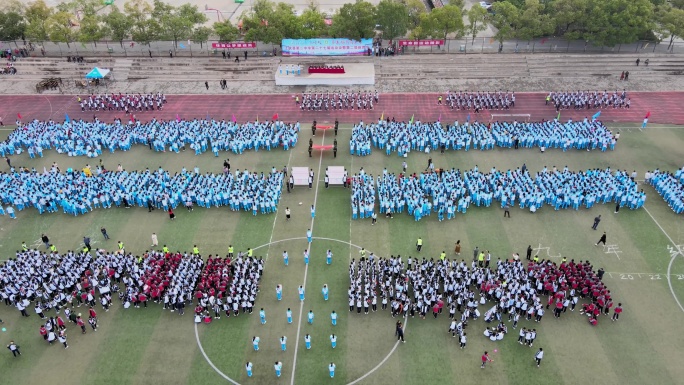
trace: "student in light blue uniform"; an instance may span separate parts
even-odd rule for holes
[[[286,311],[286,316],[287,322],[288,324],[292,324],[293,321],[292,316],[292,312],[290,308],[289,307]]]
[[[223,120],[205,119],[160,121],[153,118],[150,122],[134,121],[122,122],[119,118],[111,124],[98,121],[72,120],[62,123],[33,120],[24,124],[19,124],[17,129],[10,134],[8,141],[0,144],[0,154],[13,153],[15,148],[28,150],[30,157],[43,156],[42,149],[54,149],[59,153],[80,156],[96,157],[101,155],[103,147],[112,152],[117,150],[128,151],[135,145],[148,146],[155,151],[162,152],[167,150],[178,152],[180,148],[191,147],[197,156],[210,149],[217,157],[219,151],[231,151],[240,154],[246,150],[270,149],[282,145],[285,150],[295,147],[298,137],[298,124],[279,122],[251,122],[240,124]]]
[[[311,349],[311,336],[308,334],[307,333],[304,337],[306,349],[309,350]]]
[[[253,373],[252,371],[253,365],[252,363],[248,361],[245,366],[247,374],[248,377],[252,377]]]
[[[462,125],[457,121],[443,127],[441,122],[424,123],[417,121],[413,123],[380,121],[375,124],[364,125],[363,122],[354,126],[350,142],[350,154],[360,156],[366,155],[361,149],[372,145],[382,150],[388,155],[395,151],[402,157],[410,151],[419,151],[436,150],[443,145],[445,150],[452,149],[458,150],[464,147],[467,152],[472,142],[473,149],[484,151],[491,150],[495,147],[510,148],[514,147],[516,138],[518,147],[545,146],[551,148],[563,148],[564,152],[571,148],[589,150],[599,148],[604,152],[609,146],[612,150],[615,144],[612,132],[598,120],[585,118],[581,121],[574,121],[561,122],[557,120],[542,122],[494,122],[489,124],[467,121]]]
[[[323,296],[324,300],[324,301],[328,301],[329,297],[329,289],[327,285],[328,284],[324,284],[322,289],[321,292]]]

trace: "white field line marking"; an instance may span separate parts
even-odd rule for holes
[[[197,325],[195,325],[196,340],[205,359],[216,372],[222,377],[235,385],[239,385],[238,383],[226,375],[212,363],[204,351],[199,338],[197,330]],[[382,361],[367,373],[360,378],[348,384],[349,385],[355,384],[367,377],[378,369],[387,361],[394,352],[399,343],[398,341],[393,348],[385,357]],[[306,239],[306,237],[292,237],[271,242],[271,244],[263,244],[252,249],[257,250],[271,245],[277,243]],[[350,242],[331,238],[321,237],[311,237],[315,240],[324,240],[337,242],[347,244],[360,250],[361,247]],[[404,325],[404,329],[407,327],[408,319],[406,319],[406,323]]]
[[[194,323],[195,335],[198,346],[201,352],[205,359],[214,370],[225,379],[235,385],[240,385],[240,384],[229,377],[217,368],[209,358],[205,352],[202,346],[198,333],[197,325],[198,324]]]
[[[266,253],[265,262],[267,262],[269,257],[270,246],[273,240],[273,237],[277,219],[278,217],[278,209],[283,200],[282,189],[282,185],[281,187],[281,195],[279,203],[276,207],[275,217],[273,222],[271,234],[269,241],[269,248]],[[287,165],[286,166],[288,170],[289,173],[290,170],[290,166],[293,150],[292,152],[290,148],[290,153],[288,159]],[[284,176],[284,181],[287,185],[288,181],[287,176]]]
[[[383,358],[383,360],[377,365],[367,373],[362,376],[359,378],[347,384],[348,385],[352,385],[356,384],[372,374],[380,368],[392,355],[399,345],[401,340],[397,340],[394,346],[387,356]],[[404,332],[405,331],[408,325],[408,318],[405,318],[404,328]]]
[[[297,356],[302,320],[302,316],[304,301],[300,301],[299,317],[296,337],[295,344],[294,357],[292,366],[291,385],[294,385],[295,381],[295,377]],[[316,208],[317,199],[319,191],[320,180],[317,177],[314,199],[313,204],[314,208]],[[305,267],[303,282],[303,287],[306,291],[306,283],[308,272],[308,263]],[[322,164],[323,151],[321,151],[319,156],[318,175],[320,175]],[[313,233],[315,218],[314,216],[311,220],[310,229],[313,235]],[[323,135],[321,145],[324,145],[325,139],[325,134],[327,130],[323,130]],[[311,252],[311,242],[309,242],[308,247],[309,252]]]
[[[668,285],[672,295],[680,309],[684,312],[684,309],[673,289],[671,278],[671,270],[673,263],[677,256],[681,255],[682,251],[680,248],[665,231],[661,225],[657,221],[644,205],[643,208],[662,232],[668,239],[674,247],[676,252],[677,253],[673,252],[667,269],[667,279]]]

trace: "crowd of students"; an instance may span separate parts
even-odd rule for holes
[[[375,202],[376,198],[374,181],[372,176],[364,173],[356,174],[351,177],[351,193],[352,215],[352,219],[371,217],[374,212]]]
[[[549,148],[557,148],[566,151],[571,149],[584,150],[614,150],[619,136],[615,135],[599,120],[585,118],[581,121],[568,121],[564,123],[557,120],[534,122],[494,122],[487,124],[467,121],[463,124],[456,122],[443,126],[441,122],[397,122],[393,120],[380,120],[376,123],[366,125],[362,121],[354,126],[350,142],[350,154],[360,156],[370,155],[372,146],[384,151],[388,155],[395,152],[402,157],[413,151],[424,152],[454,150],[491,150],[496,147],[505,148],[539,148],[542,152]]]
[[[455,92],[447,91],[444,102],[440,94],[437,101],[438,105],[445,105],[453,110],[469,110],[473,109],[476,113],[484,109],[491,110],[508,110],[515,107],[515,92],[504,91],[506,92],[498,91],[493,92],[485,91],[479,91],[475,92],[466,90]]]
[[[15,218],[15,209],[19,211],[31,207],[36,208],[40,214],[56,212],[61,209],[65,213],[72,215],[81,215],[100,208],[123,207],[128,208],[133,206],[146,207],[151,211],[156,208],[168,211],[174,209],[179,205],[183,205],[190,210],[194,204],[205,208],[227,206],[234,211],[244,210],[251,211],[254,215],[275,212],[281,195],[283,176],[282,172],[273,170],[268,174],[237,170],[233,173],[215,174],[201,174],[196,166],[192,172],[183,168],[182,172],[173,174],[162,169],[129,172],[124,170],[112,172],[98,167],[94,174],[88,165],[83,170],[61,173],[54,167],[41,173],[31,171],[0,173],[0,200],[7,205],[6,210],[11,217]],[[4,210],[0,209],[0,214],[5,214]]]
[[[99,304],[104,311],[109,311],[117,295],[122,308],[146,308],[153,303],[163,305],[163,309],[183,315],[186,304],[196,304],[194,316],[209,317],[211,311],[218,320],[223,310],[229,318],[232,312],[236,317],[241,311],[251,313],[264,265],[263,258],[246,257],[239,252],[236,259],[209,256],[206,265],[196,245],[191,253],[178,251],[172,252],[165,244],[161,249],[136,255],[126,251],[121,242],[117,252],[90,249],[86,245],[80,252],[70,251],[61,254],[55,250],[44,252],[37,249],[29,249],[24,242],[22,249],[0,266],[0,296],[6,306],[15,308],[24,317],[32,317],[26,309],[33,307],[36,316],[41,319],[39,333],[49,345],[57,341],[68,348],[65,321],[75,323],[85,335],[88,323],[95,332],[98,326],[95,307]],[[79,313],[81,306],[86,309],[88,320]]]
[[[147,146],[152,150],[159,152],[178,152],[186,150],[186,146],[195,151],[196,156],[210,150],[217,157],[221,151],[231,151],[239,155],[248,150],[269,150],[280,147],[287,150],[296,145],[298,139],[299,123],[285,123],[281,121],[251,122],[240,124],[223,120],[204,119],[184,120],[180,119],[164,121],[154,118],[146,123],[136,120],[122,121],[118,119],[112,124],[103,122],[95,117],[94,121],[70,120],[63,123],[33,120],[24,124],[17,122],[17,127],[0,146],[0,156],[14,155],[26,151],[31,158],[43,156],[43,150],[53,149],[59,153],[74,156],[98,157],[104,151],[128,151],[135,145]]]
[[[684,211],[684,166],[673,173],[656,169],[653,172],[649,171],[646,174],[646,182],[652,185],[663,198],[675,213],[680,214]]]
[[[476,167],[463,173],[455,169],[433,171],[433,164],[430,160],[427,168],[428,172],[396,175],[385,170],[376,180],[380,213],[390,217],[395,213],[406,212],[417,220],[436,212],[439,221],[453,219],[456,213],[465,213],[471,205],[489,207],[495,199],[505,210],[518,204],[520,208],[535,212],[545,205],[552,206],[555,210],[568,209],[591,208],[594,204],[614,202],[620,207],[639,209],[645,204],[646,193],[639,189],[633,177],[625,171],[607,169],[603,170],[597,169],[574,172],[565,167],[561,169],[545,167],[535,174],[531,174],[525,166],[503,172],[492,168],[488,173],[482,172]],[[364,212],[359,218],[372,217],[375,208],[368,196],[372,191],[366,179],[354,178],[352,182],[352,201],[353,219],[357,219],[353,211]]]
[[[605,89],[603,92],[595,91],[585,91],[579,90],[577,91],[568,91],[550,92],[546,97],[546,104],[553,104],[557,110],[564,109],[571,109],[580,110],[584,109],[625,108],[629,109],[632,101],[628,98],[626,90],[619,92],[616,90],[612,93],[608,93]]]
[[[302,111],[328,111],[329,109],[336,110],[374,110],[374,104],[379,104],[379,95],[377,91],[373,92],[369,91],[347,92],[338,91],[331,93],[302,93],[300,102],[299,96],[295,96],[295,102]]]
[[[424,319],[430,315],[436,319],[448,316],[449,327],[447,331],[460,342],[462,348],[466,348],[467,338],[466,329],[470,321],[482,317],[486,324],[492,324],[484,332],[485,336],[495,341],[502,340],[509,330],[507,322],[516,330],[520,321],[541,322],[547,310],[552,311],[555,318],[561,318],[568,310],[573,311],[581,299],[585,301],[582,309],[592,308],[588,323],[596,325],[600,315],[608,315],[614,303],[610,292],[602,281],[602,270],[595,271],[589,261],[569,262],[564,258],[559,265],[549,260],[540,260],[528,251],[527,257],[529,261],[527,267],[515,253],[513,258],[493,261],[490,252],[475,248],[472,262],[458,259],[448,259],[444,253],[438,258],[403,258],[399,255],[387,258],[378,258],[362,249],[360,261],[352,260],[349,267],[350,286],[348,291],[349,311],[367,314],[381,310],[390,310],[392,317],[418,317]],[[537,333],[536,329],[529,327],[521,329],[518,342],[532,346]],[[622,307],[618,306],[615,313],[622,312]]]
[[[234,260],[231,252],[228,257],[222,258],[217,255],[213,257],[210,255],[200,277],[194,295],[196,300],[195,317],[200,316],[204,322],[210,323],[213,315],[213,319],[220,319],[223,312],[227,318],[232,315],[236,317],[241,313],[252,313],[254,304],[258,293],[260,279],[264,268],[264,259],[239,254]]]
[[[80,106],[82,112],[89,111],[115,111],[134,112],[151,111],[156,110],[161,111],[167,102],[165,94],[159,93],[141,94],[113,94],[95,94],[77,98],[77,102]]]

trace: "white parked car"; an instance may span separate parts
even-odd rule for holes
[[[479,5],[485,9],[489,10],[492,6],[491,4],[484,1],[480,1],[479,4]]]

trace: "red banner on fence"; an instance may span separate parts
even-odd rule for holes
[[[444,40],[399,40],[399,45],[402,46],[439,46],[444,45]]]
[[[212,48],[217,49],[228,49],[249,48],[256,48],[257,44],[256,42],[231,42],[229,43],[212,43]]]

